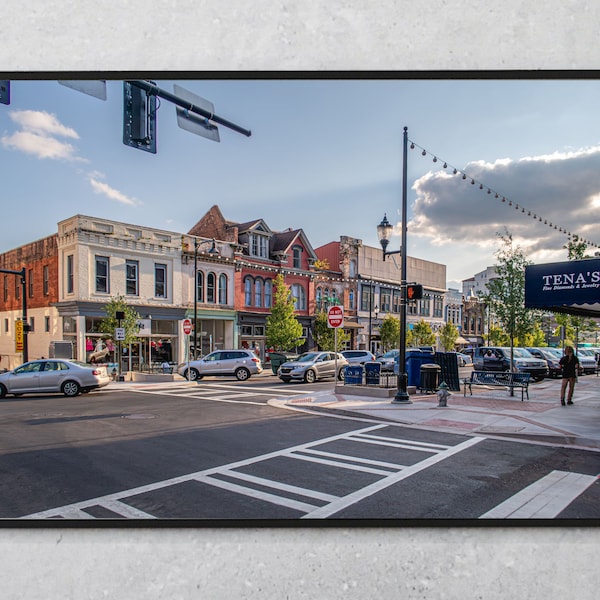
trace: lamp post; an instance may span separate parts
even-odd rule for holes
[[[382,247],[384,262],[387,255],[396,254],[401,254],[401,293],[399,349],[399,364],[397,382],[397,391],[392,403],[411,404],[407,389],[407,383],[408,379],[405,362],[406,358],[406,327],[407,305],[407,230],[407,144],[408,140],[407,127],[404,127],[403,136],[403,161],[402,184],[401,227],[401,243],[400,250],[387,252],[387,247],[389,243],[393,227],[389,222],[386,215],[377,227],[378,238]]]

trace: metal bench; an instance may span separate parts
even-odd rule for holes
[[[463,379],[464,391],[463,395],[466,397],[467,386],[472,396],[472,386],[478,386],[503,387],[511,390],[511,396],[515,388],[521,388],[521,402],[526,394],[529,401],[528,390],[530,378],[530,373],[495,372],[482,371],[472,371],[470,378]]]

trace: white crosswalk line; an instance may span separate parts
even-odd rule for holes
[[[518,518],[524,519],[539,518],[555,518],[575,499],[597,480],[596,476],[560,471],[555,470],[527,487],[489,511],[481,515],[481,519],[493,518],[497,519]]]

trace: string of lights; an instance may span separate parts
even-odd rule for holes
[[[546,226],[565,234],[574,241],[589,246],[598,248],[600,245],[575,234],[563,227],[553,223],[523,206],[523,205],[513,201],[482,182],[471,176],[463,170],[453,166],[447,161],[442,159],[435,154],[426,149],[409,139],[410,145],[410,150],[419,149],[424,157],[431,156],[434,163],[442,162],[442,168],[466,181],[470,181],[470,184],[476,186],[484,193],[490,195],[518,211],[523,215],[530,217]]]

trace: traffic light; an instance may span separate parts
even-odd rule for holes
[[[124,82],[124,111],[123,134],[123,144],[152,153],[156,153],[156,113],[157,107],[156,96],[128,82]]]
[[[410,300],[417,300],[423,298],[423,286],[419,284],[407,284],[407,298],[410,302]]]

